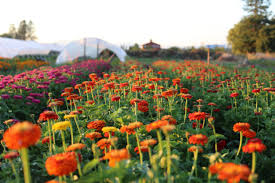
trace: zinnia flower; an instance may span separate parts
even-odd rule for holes
[[[260,152],[261,152],[265,150],[266,150],[266,146],[264,145],[260,139],[256,138],[248,140],[248,143],[244,146],[242,148],[243,152],[248,153],[257,152],[255,151]]]
[[[155,121],[147,125],[146,124],[146,129],[149,133],[151,130],[162,128],[160,127],[165,126],[169,124],[170,123],[166,120],[158,120],[156,121]]]
[[[102,139],[97,142],[97,146],[101,149],[104,149],[106,146],[107,150],[110,146],[111,145],[111,141],[108,139],[104,138]]]
[[[36,142],[40,139],[41,135],[41,130],[39,126],[31,123],[27,121],[23,121],[25,122],[15,124],[8,129],[6,131],[3,136],[3,140],[8,148],[11,149],[18,150],[22,148],[26,148],[32,145],[36,144]]]
[[[168,121],[170,125],[175,125],[177,123],[176,119],[175,119],[170,115],[166,115],[162,117],[161,120],[167,120]]]
[[[152,146],[156,144],[157,142],[157,140],[153,139],[149,139],[147,140],[141,141],[140,144],[142,146]]]
[[[96,138],[100,138],[103,136],[98,132],[93,132],[91,133],[87,133],[85,136],[85,137],[91,139],[89,140],[94,140]]]
[[[57,120],[58,119],[58,115],[53,111],[45,111],[41,113],[39,117],[38,122],[46,121],[49,120],[54,119],[52,120]]]
[[[202,134],[194,134],[196,135],[192,135],[191,138],[190,136],[188,140],[190,144],[196,144],[200,145],[198,144],[205,145],[208,141],[208,140],[207,136],[206,136]]]
[[[103,127],[102,130],[103,133],[110,132],[114,132],[119,130],[115,127]]]
[[[114,167],[116,164],[118,162],[122,160],[129,159],[130,157],[130,155],[127,149],[121,149],[119,150],[111,150],[110,152],[106,153],[104,157],[102,158],[104,159],[108,159],[109,161],[109,165],[110,167]]]
[[[234,98],[236,97],[240,94],[237,93],[233,93],[229,95],[231,96],[229,97]]]
[[[243,132],[247,130],[249,130],[250,126],[250,124],[248,123],[239,122],[235,124],[234,123],[233,130],[235,132]]]
[[[67,151],[74,151],[84,149],[82,148],[86,147],[86,145],[81,143],[75,143],[77,144],[73,144],[67,147],[66,150]]]
[[[57,154],[50,157],[46,160],[45,165],[47,171],[49,175],[60,176],[68,175],[73,172],[77,169],[77,163],[76,156],[74,152],[67,152],[65,153]]]
[[[105,126],[105,122],[102,120],[97,120],[95,121],[89,122],[87,126],[88,129],[96,129],[97,131],[101,131],[101,129]]]
[[[200,147],[196,146],[190,146],[192,147],[188,148],[188,151],[191,152],[196,152],[194,151],[198,150],[198,152],[202,153],[203,151],[204,150]]]
[[[230,162],[228,163],[220,163],[212,165],[209,167],[211,174],[218,174],[218,176],[217,178],[222,181],[227,181],[227,183],[239,183],[241,179],[242,180],[247,181],[250,174],[250,169],[245,165],[238,165]]]
[[[141,151],[144,152],[148,152],[149,148],[148,150],[148,146],[140,146]],[[139,154],[139,148],[137,147],[135,147],[134,151],[138,154]]]
[[[204,112],[192,112],[194,113],[190,113],[188,116],[190,120],[202,120],[206,118],[206,113]]]
[[[249,129],[244,131],[243,132],[243,136],[245,136],[247,138],[254,138],[256,136],[256,132],[251,129]]]
[[[62,122],[58,122],[52,125],[52,129],[55,131],[60,130],[67,130],[65,129],[71,126],[71,125],[70,121],[64,121]]]
[[[7,153],[2,157],[5,159],[13,159],[19,156],[19,153],[15,151],[12,151]]]

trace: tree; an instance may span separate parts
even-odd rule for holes
[[[238,54],[254,53],[257,49],[257,42],[262,38],[259,38],[259,33],[261,29],[267,25],[268,21],[267,17],[266,16],[256,15],[252,15],[244,17],[238,24],[237,24],[231,29],[230,30],[227,38],[229,43],[232,47],[232,49],[233,53]]]
[[[29,21],[27,26],[26,29],[26,40],[34,40],[38,38],[35,36],[35,32],[34,25],[32,21]]]
[[[24,19],[23,21],[21,21],[17,30],[16,29],[14,25],[10,25],[9,32],[4,34],[0,35],[0,37],[4,37],[17,39],[24,40],[34,40],[36,39],[34,26],[32,21],[29,21],[27,25],[27,23]]]
[[[136,42],[134,45],[129,47],[129,51],[140,51],[140,48],[138,44]]]
[[[268,12],[267,11],[270,5],[270,0],[242,0],[246,3],[245,4],[244,10],[250,13],[251,13],[256,16],[257,15],[268,15]]]
[[[263,27],[259,32],[259,38],[256,42],[256,48],[257,52],[275,52],[275,23]]]

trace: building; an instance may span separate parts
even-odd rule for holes
[[[152,42],[152,40],[149,41],[151,42],[142,45],[142,49],[145,50],[156,51],[161,49],[160,45],[156,43]]]

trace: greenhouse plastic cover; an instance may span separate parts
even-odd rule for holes
[[[69,42],[71,43],[67,44],[59,55],[56,61],[56,64],[60,64],[69,62],[79,57],[80,57],[84,56],[84,52],[85,52],[85,56],[90,56],[88,57],[96,58],[98,53],[99,55],[103,50],[107,49],[113,52],[120,60],[124,62],[127,55],[125,51],[121,48],[117,46],[100,39],[96,38],[85,38],[85,39]]]
[[[63,48],[63,46],[56,44],[44,44],[33,41],[27,41],[14,39],[8,38],[1,38],[0,36],[0,57],[8,58],[12,58],[18,55],[22,55],[39,54],[47,54],[51,51],[61,51]]]

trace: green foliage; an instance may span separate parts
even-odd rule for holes
[[[26,20],[22,20],[19,25],[18,29],[15,28],[14,24],[10,25],[9,32],[4,34],[0,35],[0,37],[4,37],[17,39],[24,40],[34,40],[38,38],[35,36],[35,32],[34,25],[32,21],[29,21],[27,24]]]
[[[275,35],[274,23],[273,22],[268,20],[269,19],[265,16],[257,15],[251,15],[245,17],[229,31],[228,37],[227,38],[230,45],[231,43],[233,53],[238,54],[255,53],[256,51],[265,52],[271,52],[275,51],[274,43]]]
[[[253,14],[254,15],[267,15],[267,9],[269,8],[270,4],[270,0],[242,0],[246,3],[245,4],[244,10],[248,12]]]

